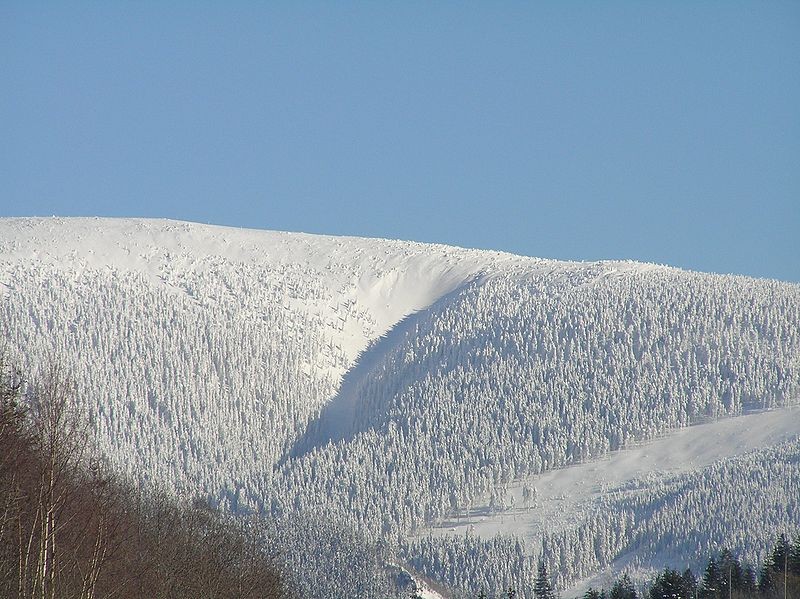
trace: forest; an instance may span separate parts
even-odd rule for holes
[[[70,380],[75,413],[86,428],[82,467],[67,464],[87,494],[96,493],[92,476],[116,481],[107,487],[137,507],[143,528],[165,504],[196,520],[211,507],[249,529],[266,528],[284,584],[309,599],[343,596],[391,596],[398,568],[403,567],[468,597],[482,590],[517,588],[517,599],[530,599],[532,590],[517,583],[532,579],[542,558],[558,590],[626,563],[638,570],[677,564],[697,570],[722,545],[749,563],[762,563],[777,531],[793,529],[800,518],[800,441],[784,437],[698,465],[688,463],[674,472],[649,471],[618,486],[599,481],[601,497],[521,538],[488,534],[449,535],[446,523],[469,514],[499,518],[522,487],[575,465],[603,463],[608,457],[696,426],[759,414],[792,413],[800,396],[800,285],[702,273],[631,262],[562,262],[402,242],[237,231],[170,222],[26,219],[0,222],[0,322],[8,353],[29,381],[20,394],[31,397],[55,355]],[[337,428],[330,405],[348,406],[354,418]],[[42,517],[33,510],[27,522],[32,555]],[[7,500],[9,523],[18,521],[18,500]],[[19,480],[8,486],[39,500],[38,487],[24,490]],[[26,404],[25,423],[37,417],[36,400]],[[38,580],[28,564],[19,578]],[[57,535],[59,548],[70,536]]]
[[[75,411],[74,390],[67,373],[57,366],[50,366],[41,380],[29,383],[0,356],[0,596],[24,599],[165,598],[274,598],[290,596],[257,520],[227,518],[199,498],[191,503],[176,500],[168,491],[146,492],[131,486],[107,467],[93,450],[84,424]]]
[[[697,576],[689,567],[682,572],[666,567],[653,578],[641,585],[639,592],[627,574],[616,580],[609,590],[589,588],[580,598],[585,599],[711,599],[735,598],[740,599],[789,599],[800,597],[800,534],[796,534],[793,544],[785,534],[781,532],[764,562],[759,568],[743,562],[726,548],[708,558],[705,568]],[[536,581],[534,596],[538,599],[550,599],[555,596],[548,584],[546,569],[542,569]]]
[[[763,564],[759,568],[743,562],[729,550],[724,549],[707,559],[705,568],[697,575],[690,568],[680,571],[667,567],[649,579],[643,579],[637,585],[627,573],[616,579],[608,589],[590,587],[575,599],[793,599],[800,597],[800,533],[796,534],[793,544],[786,535],[782,533],[776,539]],[[527,590],[534,599],[555,599],[563,596],[554,586],[544,561],[540,560]],[[516,599],[521,594],[513,584],[505,590],[491,592],[481,589],[477,595],[464,595],[480,599]],[[411,599],[422,599],[418,590],[411,592]]]
[[[307,537],[293,538],[290,528],[278,529],[261,518],[226,515],[201,498],[183,502],[166,490],[134,488],[106,466],[95,451],[73,400],[75,389],[63,367],[50,365],[38,381],[27,381],[21,372],[0,356],[0,579],[0,594],[19,598],[188,597],[306,597],[307,584],[319,585],[321,561],[330,573],[344,573],[345,584],[335,582],[337,575],[328,576],[328,595],[385,598],[404,596],[402,583],[380,569],[390,558],[375,547],[363,549],[364,539],[330,523],[306,521],[322,544],[307,548],[303,558],[290,563],[280,554],[296,553]],[[581,599],[760,598],[800,597],[800,533],[792,541],[781,533],[760,567],[744,562],[726,548],[714,554],[696,575],[689,567],[681,572],[668,567],[647,581],[639,576],[635,584],[627,572],[607,589],[588,589]],[[555,599],[557,593],[545,559],[528,557],[530,584],[514,586],[513,579],[526,568],[510,568],[511,580],[504,590],[488,594],[483,585],[478,597]],[[485,564],[451,563],[448,567],[480,571]],[[497,550],[463,551],[483,560]],[[443,563],[437,563],[437,572],[447,571]],[[412,582],[411,597],[419,597]],[[328,560],[338,552],[337,564]],[[499,538],[494,543],[514,544]],[[374,567],[364,567],[365,557]],[[361,545],[363,554],[353,550]]]

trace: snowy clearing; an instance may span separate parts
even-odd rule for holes
[[[600,459],[551,471],[540,476],[514,482],[508,489],[507,502],[514,507],[491,514],[486,501],[474,508],[468,519],[464,513],[455,519],[443,521],[438,526],[420,533],[439,535],[463,535],[468,533],[487,538],[500,534],[515,535],[524,538],[531,548],[538,548],[542,534],[567,528],[577,523],[591,503],[605,494],[618,489],[635,480],[652,479],[698,469],[719,460],[777,444],[800,436],[800,406],[753,413],[681,429],[654,441],[611,453]],[[523,489],[526,484],[536,490],[536,497],[529,507],[523,506]]]

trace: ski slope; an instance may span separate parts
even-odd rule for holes
[[[651,481],[658,478],[693,471],[718,461],[800,438],[800,407],[795,407],[752,413],[679,429],[661,438],[607,454],[602,458],[550,471],[542,475],[516,481],[508,487],[507,504],[515,506],[509,509],[491,510],[486,502],[478,502],[468,515],[463,512],[426,530],[421,534],[448,535],[462,535],[468,533],[488,538],[498,534],[513,535],[524,538],[535,553],[541,551],[540,542],[543,535],[566,529],[578,523],[597,500],[609,494],[618,492],[634,481]],[[523,489],[526,485],[535,490],[535,499],[526,506],[523,500]]]

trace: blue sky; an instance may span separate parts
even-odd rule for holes
[[[800,280],[800,2],[379,2],[163,3],[153,2],[71,3],[9,1],[0,7],[0,215],[82,215],[166,217],[247,227],[431,241],[563,259],[632,258],[701,270]]]

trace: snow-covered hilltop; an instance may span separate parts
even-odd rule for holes
[[[0,218],[0,330],[7,348],[33,367],[57,357],[71,368],[83,407],[93,423],[98,446],[118,468],[139,479],[166,482],[185,493],[209,495],[232,508],[260,507],[280,517],[324,513],[366,534],[391,540],[416,570],[462,589],[475,588],[477,580],[516,585],[525,598],[523,557],[515,570],[492,565],[505,549],[479,537],[419,536],[430,525],[459,526],[478,512],[484,518],[472,534],[499,530],[485,519],[521,516],[522,490],[560,467],[602,459],[611,451],[659,437],[658,451],[670,451],[663,437],[685,426],[791,405],[800,399],[800,286],[773,281],[696,273],[632,262],[569,263],[420,243],[246,230],[161,220]],[[574,516],[536,521],[521,552],[545,549],[561,586],[618,562],[644,567],[650,562],[630,558],[645,542],[631,526],[642,513],[654,514],[675,489],[701,485],[700,471],[686,467],[667,482],[651,473],[639,480],[609,476],[607,486],[590,501],[565,501]],[[740,459],[765,489],[758,490],[769,499],[752,519],[697,513],[684,518],[724,518],[691,548],[651,548],[652,559],[724,543],[713,535],[732,535],[742,549],[758,555],[763,536],[745,534],[754,521],[764,530],[800,519],[800,468],[790,426],[774,439],[762,433],[747,455],[731,450],[696,464],[717,477],[721,494],[733,480],[724,460]],[[484,551],[482,579],[454,578],[453,568],[438,572],[431,564],[455,563]],[[680,518],[662,517],[650,534],[680,534]],[[784,459],[783,476],[770,478],[763,470]],[[537,503],[526,493],[528,513]],[[705,505],[716,505],[712,488]]]
[[[5,298],[3,319],[9,340],[34,363],[46,360],[55,347],[76,365],[75,375],[87,395],[88,409],[97,420],[104,448],[122,465],[132,465],[158,477],[167,473],[176,481],[209,482],[206,474],[194,471],[198,463],[223,462],[245,470],[277,458],[298,428],[335,393],[340,380],[366,346],[407,315],[423,308],[497,264],[519,261],[511,256],[411,243],[246,230],[169,221],[136,219],[20,219],[0,220],[0,280]],[[232,482],[227,471],[223,473],[226,486]]]
[[[78,218],[71,219],[12,218],[0,220],[0,258],[6,264],[50,265],[77,275],[85,271],[97,270],[145,276],[149,281],[193,295],[190,276],[224,281],[264,270],[273,277],[267,282],[286,288],[288,308],[338,318],[351,328],[335,322],[337,342],[346,349],[351,360],[372,338],[385,332],[405,316],[428,305],[482,272],[526,260],[494,252],[481,252],[420,243],[239,229],[165,220]],[[325,305],[317,295],[292,297],[292,292],[303,294],[307,288],[317,288],[340,304],[352,304],[351,309],[339,305]],[[198,297],[212,302],[226,300],[205,287]],[[364,321],[358,328],[348,321],[349,310]],[[282,281],[287,275],[297,280]]]

